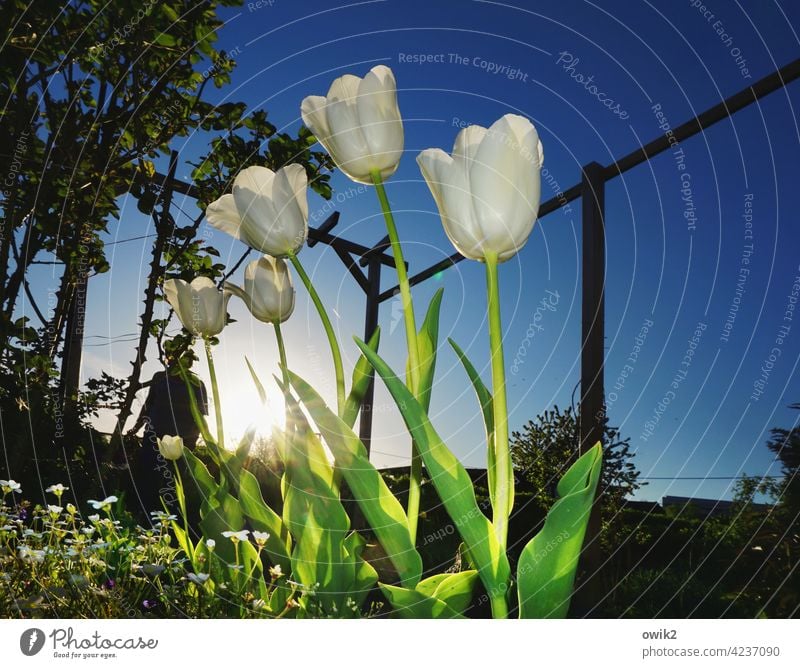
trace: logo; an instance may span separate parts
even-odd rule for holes
[[[45,635],[43,631],[37,628],[31,628],[24,631],[20,638],[20,648],[23,654],[27,656],[34,656],[42,649],[45,643]]]

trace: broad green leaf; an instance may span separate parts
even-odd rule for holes
[[[441,573],[422,580],[415,588],[416,592],[435,599],[443,601],[452,610],[462,615],[471,601],[475,584],[478,578],[477,570],[469,570],[456,573]]]
[[[493,398],[474,366],[463,351],[452,338],[447,339],[463,366],[471,382],[481,407],[485,426],[487,445],[487,472],[490,500],[494,509],[495,505],[496,471],[494,445],[494,431]]]
[[[439,288],[432,298],[422,326],[417,338],[420,366],[418,396],[421,405],[426,412],[429,410],[437,356],[440,310],[443,293],[443,288]]]
[[[245,434],[237,447],[237,449],[226,458],[221,468],[228,482],[228,487],[233,494],[238,494],[238,489],[241,472],[249,454],[250,449],[255,436],[255,428],[251,427]]]
[[[342,473],[356,501],[398,573],[404,586],[414,586],[419,580],[422,570],[422,560],[410,536],[407,518],[401,504],[391,492],[379,472],[370,461],[364,445],[347,425],[325,405],[324,401],[309,384],[295,374],[289,372],[290,382],[313,419],[334,456],[338,468]]]
[[[239,499],[242,510],[256,530],[269,533],[269,537],[266,543],[264,550],[272,562],[280,565],[284,572],[289,572],[290,566],[291,539],[281,519],[267,504],[263,498],[258,481],[250,471],[243,469],[241,473],[239,489]]]
[[[372,368],[365,356],[361,355],[355,365],[352,377],[352,381],[351,390],[346,400],[344,409],[342,419],[347,426],[352,428],[355,423],[356,418],[361,407],[370,382],[372,378]],[[368,344],[373,351],[377,352],[380,339],[380,328],[377,328],[373,334]]]
[[[235,557],[235,551],[231,540],[221,534],[226,531],[239,531],[245,528],[244,516],[240,509],[238,500],[221,490],[214,498],[204,503],[201,512],[200,525],[204,538],[216,540],[215,553],[227,563],[234,563]]]
[[[219,486],[208,470],[204,462],[203,462],[188,449],[184,449],[184,456],[190,473],[199,490],[204,498],[215,496],[219,490]]]
[[[378,582],[378,574],[371,564],[366,561],[361,557],[366,543],[365,539],[357,532],[352,532],[345,540],[345,548],[348,559],[353,561],[354,567],[354,582],[350,592],[355,607],[354,614],[355,616],[369,593]]]
[[[496,592],[502,587],[506,587],[510,577],[510,568],[506,554],[501,548],[492,525],[482,512],[477,503],[471,479],[462,465],[439,437],[419,403],[386,363],[356,338],[357,343],[382,378],[393,397],[415,442],[437,492],[461,536],[487,590]]]
[[[331,611],[334,603],[340,610],[346,593],[352,585],[352,581],[346,579],[346,570],[343,566],[343,542],[349,528],[349,519],[337,495],[333,494],[332,483],[333,472],[319,441],[307,425],[300,424],[299,429],[288,435],[286,471],[286,483],[283,514],[284,523],[294,539],[295,546],[291,555],[293,578],[308,588],[317,587],[317,596],[326,611]]]
[[[474,587],[478,578],[478,573],[474,569],[451,574],[438,584],[433,595],[436,598],[443,601],[452,609],[463,615],[472,599]]]
[[[559,498],[549,511],[542,529],[524,548],[518,564],[517,583],[521,618],[564,618],[567,614],[572,593],[577,566],[602,466],[602,445],[597,443],[574,463],[561,479],[557,487]]]
[[[439,573],[420,581],[415,588],[416,591],[427,596],[433,596],[435,593],[438,586],[452,574],[449,573]]]
[[[445,602],[434,597],[425,595],[416,590],[378,583],[380,588],[389,601],[395,612],[404,619],[447,619],[462,618],[463,615],[449,607]]]

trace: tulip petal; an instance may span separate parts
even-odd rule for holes
[[[212,226],[238,239],[241,220],[232,194],[226,194],[208,205],[206,209],[206,217]]]
[[[301,114],[303,122],[312,132],[316,138],[331,155],[333,155],[330,139],[332,132],[327,121],[326,108],[328,103],[326,98],[322,96],[308,96],[301,102]]]
[[[338,166],[354,180],[361,182],[371,182],[370,171],[373,166],[369,153],[369,147],[359,119],[357,101],[360,78],[347,74],[334,80],[327,95],[326,117],[332,133],[329,139],[333,150],[332,155]]]
[[[439,210],[444,229],[451,242],[460,253],[470,259],[483,259],[480,230],[476,226],[473,215],[468,182],[463,166],[440,149],[427,149],[419,154],[417,160],[423,175],[431,190]]]
[[[469,168],[469,180],[475,214],[484,236],[485,249],[490,249],[499,254],[500,260],[508,259],[521,249],[530,234],[536,219],[540,196],[540,159],[538,134],[530,121],[520,116],[509,114],[496,121],[486,133]]]
[[[189,331],[194,334],[198,333],[191,287],[187,282],[180,279],[170,279],[164,282],[163,290],[168,302],[172,307],[184,327]]]
[[[385,179],[397,169],[404,147],[404,135],[402,121],[397,102],[396,83],[392,70],[382,64],[373,68],[359,84],[357,102],[358,117],[371,154],[374,161],[374,168],[380,169]]]
[[[233,187],[233,195],[237,209],[241,218],[240,239],[253,248],[262,252],[269,252],[270,248],[266,248],[269,229],[276,223],[276,215],[272,200],[273,188],[275,173],[266,167],[252,166],[243,170],[236,177]]]
[[[275,211],[276,219],[274,226],[270,231],[270,245],[272,249],[271,255],[283,255],[290,251],[294,252],[301,248],[306,241],[308,230],[307,176],[304,167],[298,164],[289,164],[277,172],[273,181],[272,204]]]

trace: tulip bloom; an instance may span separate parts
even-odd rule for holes
[[[164,282],[164,292],[167,300],[174,310],[184,327],[195,335],[205,337],[214,336],[222,331],[225,325],[227,304],[230,294],[221,292],[210,278],[201,276],[196,278],[190,283],[180,279],[170,279]]]
[[[183,455],[184,444],[182,438],[178,436],[165,435],[157,440],[159,451],[161,455],[164,459],[174,461],[180,459]]]
[[[288,319],[293,311],[295,303],[295,292],[287,265],[284,260],[268,256],[264,256],[246,266],[243,288],[227,282],[223,288],[228,292],[235,294],[243,300],[254,318],[266,323],[281,323]]]
[[[302,119],[343,172],[355,182],[373,184],[373,173],[378,172],[384,180],[396,171],[403,151],[404,135],[402,121],[397,102],[395,77],[390,69],[383,65],[375,66],[363,79],[349,74],[335,79],[326,96],[306,96],[301,105]]]
[[[210,204],[206,210],[207,219],[212,226],[231,235],[257,251],[277,257],[284,257],[295,254],[305,243],[308,232],[307,175],[304,168],[297,164],[289,164],[275,172],[265,167],[254,166],[242,170],[234,181],[232,194],[227,194]]]
[[[525,244],[533,228],[539,209],[541,184],[540,180],[543,152],[537,131],[529,120],[518,115],[508,114],[499,119],[488,129],[473,125],[462,130],[456,138],[451,157],[440,149],[427,149],[419,154],[417,161],[437,204],[446,233],[457,250],[467,258],[484,261],[488,254],[495,254],[500,263],[514,256]]]

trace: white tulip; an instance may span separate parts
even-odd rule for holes
[[[225,325],[227,304],[230,294],[221,292],[210,278],[201,276],[196,278],[190,283],[180,279],[170,279],[164,282],[164,292],[167,299],[185,328],[195,335],[202,336],[213,336],[220,333]]]
[[[234,181],[232,193],[224,195],[206,208],[206,217],[212,226],[231,235],[257,251],[277,257],[283,257],[296,253],[305,243],[308,231],[307,176],[304,167],[298,164],[290,164],[275,172],[265,167],[253,166],[242,170]]]
[[[252,315],[260,321],[270,323],[281,323],[288,319],[293,311],[295,303],[295,292],[286,262],[282,259],[265,256],[248,264],[245,270],[244,288],[225,282],[225,290],[238,296],[244,301]]]
[[[487,129],[474,124],[462,130],[455,139],[452,156],[439,149],[427,149],[419,154],[417,161],[437,204],[446,233],[457,250],[468,259],[483,260],[491,253],[501,262],[513,257],[525,244],[533,228],[539,209],[541,185],[540,174],[543,161],[543,150],[536,130],[529,119],[508,113]]]
[[[159,451],[162,457],[167,460],[179,460],[183,455],[184,444],[182,438],[179,436],[166,435],[157,439]]]
[[[349,74],[335,79],[326,96],[307,96],[300,105],[303,121],[331,156],[337,165],[348,177],[357,182],[372,184],[372,171],[378,171],[384,180],[396,172],[404,147],[404,133],[401,115],[397,104],[396,83],[391,69],[383,65],[375,66],[363,79]]]

